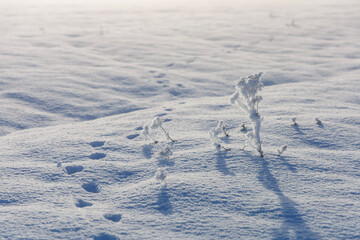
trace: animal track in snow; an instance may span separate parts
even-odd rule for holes
[[[132,135],[128,135],[127,138],[128,139],[132,140],[133,139],[134,139],[140,135],[141,134],[130,134]]]
[[[92,141],[94,142],[90,142],[90,145],[95,148],[95,147],[99,147],[103,146],[105,142],[103,141]]]
[[[80,165],[74,165],[72,166],[66,166],[65,169],[66,173],[70,175],[75,173],[83,171],[84,167]]]
[[[82,184],[82,188],[88,192],[94,193],[98,193],[100,192],[100,188],[98,184],[94,182],[90,182]]]
[[[83,36],[82,34],[67,34],[66,36],[71,38],[75,38]]]
[[[143,128],[144,127],[140,126],[134,129],[138,131],[143,130]]]
[[[94,205],[91,203],[80,199],[79,198],[75,204],[76,207],[81,208],[90,206]]]
[[[158,73],[160,74],[153,76],[156,78],[163,78],[167,75],[163,73]]]
[[[106,156],[106,154],[104,153],[97,152],[92,154],[88,157],[91,159],[97,159],[95,160],[100,159],[107,157]]]
[[[131,176],[135,174],[135,172],[129,171],[121,171],[123,172],[118,172],[117,175],[119,178],[126,178]]]
[[[163,113],[159,114],[155,115],[155,116],[162,117],[167,115],[167,113]]]
[[[178,96],[182,93],[181,92],[175,89],[171,89],[170,88],[169,93],[174,96]]]
[[[121,214],[105,214],[104,217],[105,219],[115,222],[119,222],[121,220],[122,216]]]
[[[101,233],[98,235],[93,237],[94,240],[118,240],[120,239],[116,236],[105,233]]]

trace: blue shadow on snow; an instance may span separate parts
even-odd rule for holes
[[[288,161],[286,157],[282,156],[279,156],[279,158],[282,162],[291,172],[296,173],[297,171],[297,169],[296,169],[294,164],[292,164]]]
[[[316,233],[312,232],[300,213],[295,207],[297,204],[289,198],[284,195],[281,190],[279,186],[278,181],[269,170],[268,163],[265,159],[261,158],[256,159],[260,164],[258,179],[261,184],[267,189],[275,194],[279,199],[281,207],[281,212],[284,219],[282,225],[280,229],[274,230],[273,235],[273,239],[279,240],[292,239],[298,239],[317,240],[322,238]]]
[[[218,151],[220,152],[216,153],[216,169],[224,175],[228,175],[235,176],[235,173],[233,172],[227,167],[226,160],[226,159],[230,158],[227,155],[228,152],[226,151]]]
[[[168,193],[168,189],[167,189],[166,185],[162,187],[160,192],[157,197],[157,200],[155,209],[159,210],[162,214],[166,215],[170,215],[173,213],[173,209],[172,205],[170,201],[170,197]]]
[[[145,145],[142,147],[143,156],[144,155],[147,159],[151,159],[152,155],[152,153],[153,145],[149,144]]]

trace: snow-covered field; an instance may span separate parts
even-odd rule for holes
[[[0,8],[0,239],[271,239],[360,239],[360,2],[339,0],[294,2],[279,1],[161,1],[99,0],[87,1],[1,0]],[[244,123],[251,130],[247,115],[229,104],[229,97],[235,91],[234,83],[238,78],[262,71],[264,86],[259,111],[264,118],[261,128],[264,158],[250,148],[242,150],[245,138],[239,127]],[[169,145],[174,155],[167,159],[158,155],[168,142],[161,132],[153,132],[160,143],[155,144],[141,136],[144,124],[149,124],[156,115],[164,121],[163,126],[176,141]],[[219,119],[227,124],[230,137],[221,137],[221,143],[231,151],[217,151],[211,143],[208,132],[217,125]],[[159,168],[166,169],[167,175],[163,183],[154,178]],[[276,150],[287,144],[287,150],[279,157]],[[316,124],[315,118],[322,120],[322,125]],[[297,126],[293,125],[291,118],[296,118]]]

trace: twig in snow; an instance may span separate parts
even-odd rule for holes
[[[319,125],[323,125],[321,120],[320,120],[317,118],[315,118],[316,124]]]
[[[277,150],[278,156],[282,156],[280,155],[288,148],[286,147],[288,146],[284,145],[279,149]]]

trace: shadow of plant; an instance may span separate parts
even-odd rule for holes
[[[281,212],[284,219],[281,228],[274,231],[273,234],[273,238],[278,240],[283,239],[305,239],[309,240],[314,239],[321,239],[319,235],[311,231],[311,230],[302,217],[302,216],[296,208],[296,203],[289,198],[284,195],[280,189],[278,181],[269,170],[268,163],[265,159],[259,158],[257,160],[260,164],[258,179],[261,184],[267,189],[273,192],[279,199],[281,207]]]
[[[279,156],[279,158],[282,162],[291,172],[295,173],[297,172],[297,168],[296,170],[295,165],[290,163],[287,159],[287,157]]]
[[[145,145],[142,147],[143,156],[144,155],[147,159],[151,159],[152,155],[152,153],[153,145],[149,144]]]
[[[168,193],[168,190],[166,186],[162,186],[161,190],[157,197],[157,200],[155,209],[159,210],[162,214],[166,215],[170,215],[173,213],[173,209],[172,205],[170,201],[170,197]]]
[[[220,172],[225,175],[228,175],[235,176],[235,173],[230,170],[227,166],[226,159],[230,158],[227,155],[227,151],[222,151],[217,153],[216,154],[216,169]]]
[[[161,167],[171,167],[175,165],[175,162],[171,159],[161,158],[163,159],[158,159],[158,166]]]

